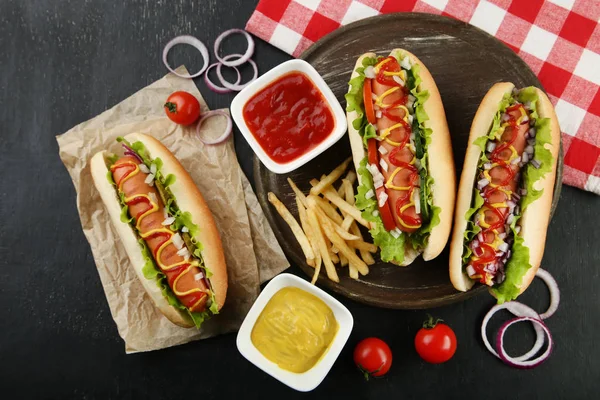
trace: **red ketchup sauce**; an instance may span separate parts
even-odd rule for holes
[[[281,164],[290,162],[305,154],[322,142],[331,134],[334,128],[334,116],[323,95],[312,81],[304,74],[300,72],[291,72],[274,81],[254,95],[243,107],[243,117],[252,134],[265,152],[274,161]]]

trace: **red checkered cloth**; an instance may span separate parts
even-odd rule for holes
[[[564,183],[600,194],[600,26],[600,0],[409,0],[261,0],[246,26],[249,32],[296,57],[323,36],[343,25],[364,18],[384,13],[413,11],[445,15],[473,24],[501,40],[523,58],[538,76],[555,107],[562,131],[562,138],[565,154]]]

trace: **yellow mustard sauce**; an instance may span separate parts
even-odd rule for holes
[[[278,291],[269,301],[259,316],[253,328],[251,335],[251,340],[254,345],[266,358],[275,363],[281,368],[294,373],[302,373],[311,369],[328,350],[339,329],[339,325],[332,310],[320,299],[314,295],[295,287],[286,287]]]

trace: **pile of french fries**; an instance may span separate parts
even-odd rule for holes
[[[354,279],[359,279],[359,274],[364,276],[369,273],[369,266],[375,262],[371,253],[375,253],[377,248],[374,244],[365,242],[358,224],[370,228],[369,222],[362,218],[361,213],[354,205],[354,192],[353,185],[356,180],[356,175],[354,171],[350,170],[342,180],[338,189],[334,189],[334,184],[342,177],[352,158],[348,158],[328,175],[322,176],[320,180],[314,179],[310,182],[312,187],[308,195],[304,194],[289,177],[288,181],[296,196],[300,224],[273,192],[268,192],[268,199],[291,229],[301,247],[306,259],[307,264],[314,268],[312,283],[316,282],[321,269],[321,264],[324,264],[328,278],[335,282],[339,282],[335,263],[348,268],[349,276]]]

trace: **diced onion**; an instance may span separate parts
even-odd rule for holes
[[[401,86],[404,86],[405,84],[405,83],[399,76],[395,75],[393,76],[393,80]]]
[[[479,247],[480,244],[478,239],[473,239],[473,241],[471,243],[471,248],[474,249],[478,247]]]
[[[145,180],[143,181],[147,184],[151,186],[153,185],[155,177],[154,174],[150,173],[152,174],[148,174]]]
[[[177,251],[177,254],[185,259],[189,258],[190,257],[190,253],[188,249],[186,247],[182,247],[181,249]]]
[[[516,234],[519,234],[521,230],[521,226],[516,226],[515,229]]]
[[[534,150],[533,146],[529,145],[527,145],[525,149],[526,150],[524,151],[530,155],[532,155],[534,151]]]
[[[156,194],[153,192],[149,192],[148,195],[152,203],[157,204],[158,202],[158,200]]]
[[[411,68],[411,62],[409,57],[407,56],[406,56],[401,60],[400,65],[403,69],[410,70]]]
[[[150,172],[154,175],[156,175],[157,169],[157,167],[155,163],[152,163],[150,167]]]
[[[514,215],[512,214],[510,214],[507,219],[507,221],[506,221],[508,225],[511,225],[514,220]]]
[[[477,182],[477,188],[480,190],[484,188],[485,187],[490,184],[490,181],[488,179],[484,178]]]
[[[485,163],[483,166],[485,170],[490,170],[492,168],[492,164],[490,163]]]
[[[496,147],[496,143],[492,141],[491,141],[489,142],[488,143],[486,149],[488,152],[492,152],[494,151]]]
[[[480,232],[477,236],[478,239],[480,243],[484,243],[485,241],[484,242],[484,237],[482,232]]]
[[[411,126],[412,124],[414,119],[413,115],[409,114],[407,118],[408,120],[408,122]]]
[[[198,273],[194,275],[194,279],[195,281],[199,281],[204,278],[204,274],[201,272]]]
[[[537,159],[533,159],[531,162],[532,165],[537,169],[539,169],[541,165],[541,164]]]
[[[364,73],[366,77],[370,79],[374,79],[376,77],[375,73],[374,68],[373,66],[369,66],[365,68]]]
[[[501,232],[503,233],[499,233],[498,236],[499,238],[503,240],[507,237],[507,233],[505,232]]]
[[[184,245],[184,242],[179,233],[175,233],[172,237],[172,242],[179,251]]]
[[[516,208],[516,203],[514,201],[510,200],[507,203],[508,207],[512,209],[514,209],[515,206]]]
[[[521,162],[521,157],[519,156],[517,157],[512,160],[511,159],[511,164],[514,165],[519,164],[517,163]]]
[[[184,225],[181,229],[181,231],[185,233],[189,232],[189,229],[185,226]]]
[[[372,212],[372,216],[376,217],[379,216],[379,211],[377,210],[375,210]]]
[[[381,110],[377,110],[375,113],[376,118],[382,118],[382,112]]]
[[[504,113],[502,116],[502,121],[506,121],[505,122],[509,120],[510,118],[509,114]]]
[[[505,253],[509,250],[509,245],[507,243],[503,243],[498,246],[498,248],[499,250]]]
[[[169,217],[168,211],[166,207],[164,208],[163,209],[163,215],[165,219]]]
[[[379,146],[378,151],[380,154],[384,155],[388,154],[388,150],[383,146]]]
[[[383,207],[388,199],[388,197],[387,193],[383,192],[382,192],[379,197],[378,202],[379,207]]]
[[[374,197],[375,195],[374,191],[371,189],[369,189],[365,195],[366,200],[367,199],[370,199]]]
[[[522,197],[523,196],[527,195],[527,190],[526,188],[523,188],[519,189],[519,193]]]
[[[140,163],[139,166],[138,166],[141,172],[146,174],[150,173],[150,171],[148,167],[143,163]]]
[[[420,205],[421,207],[420,200],[419,190],[414,190],[413,193],[413,198],[415,209],[416,214],[420,214],[421,212]]]
[[[388,165],[386,161],[382,158],[380,160],[380,165],[383,170],[387,172],[388,172]]]
[[[175,218],[173,217],[168,217],[161,223],[162,225],[167,226],[173,224],[175,222]]]
[[[529,154],[526,152],[524,152],[522,156],[522,158],[521,162],[524,164],[526,164],[529,160]]]
[[[401,233],[400,232],[398,229],[399,228],[394,228],[394,229],[390,231],[390,233],[396,240],[399,237]]]
[[[374,180],[374,185],[375,189],[377,189],[383,186],[384,184],[383,180],[376,180],[375,182]]]
[[[468,265],[466,271],[469,276],[472,276],[476,274],[476,272],[473,266],[472,265]]]

